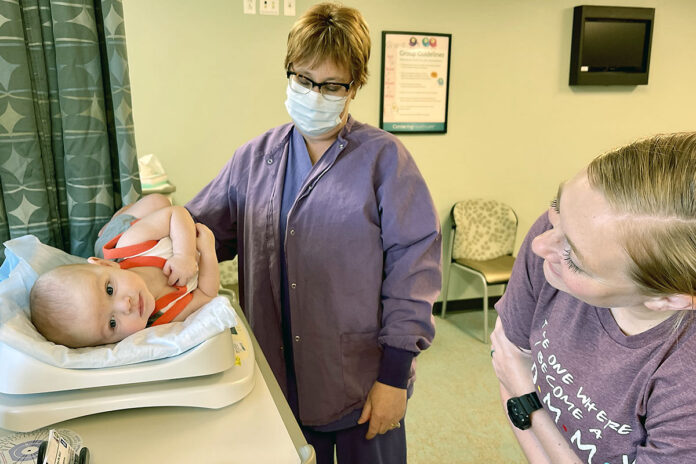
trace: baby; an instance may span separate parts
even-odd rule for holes
[[[39,332],[50,341],[73,348],[115,343],[148,326],[183,320],[217,295],[219,284],[219,273],[213,233],[206,226],[195,223],[185,208],[171,205],[165,196],[153,194],[144,197],[137,202],[118,211],[101,231],[96,247],[103,248],[104,258],[90,257],[86,264],[60,266],[40,276],[30,293],[31,320]]]

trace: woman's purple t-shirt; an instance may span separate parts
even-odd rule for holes
[[[507,290],[496,306],[507,338],[520,347],[531,350],[533,359],[532,373],[541,401],[559,430],[583,462],[604,464],[661,463],[696,463],[696,387],[693,383],[696,373],[696,323],[683,323],[675,330],[674,316],[648,331],[632,336],[624,335],[608,309],[594,307],[550,286],[543,275],[543,260],[531,251],[531,240],[551,227],[545,213],[532,227],[519,252]]]

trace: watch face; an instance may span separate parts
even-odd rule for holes
[[[518,428],[524,430],[528,429],[531,425],[530,417],[523,408],[520,403],[518,398],[510,398],[507,403],[508,414],[512,423]]]

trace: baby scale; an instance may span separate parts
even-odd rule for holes
[[[0,428],[17,432],[27,432],[70,419],[108,411],[155,406],[183,406],[218,409],[238,401],[245,397],[254,387],[255,358],[252,343],[246,327],[240,322],[237,326],[220,334],[177,356],[130,365],[92,369],[70,369],[54,367],[0,342]]]

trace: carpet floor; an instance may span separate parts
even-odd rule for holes
[[[419,355],[414,393],[408,404],[406,422],[409,464],[450,463],[454,464],[485,463],[523,464],[527,462],[515,439],[501,405],[497,380],[491,366],[489,345],[482,342],[483,315],[481,310],[461,310],[447,313],[446,319],[436,316],[436,336],[431,347]],[[496,315],[492,309],[489,313],[489,327],[493,329]]]

